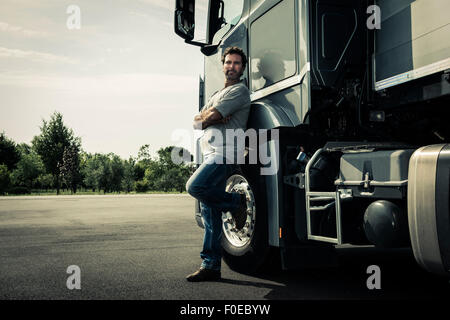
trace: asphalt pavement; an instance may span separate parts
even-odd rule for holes
[[[410,250],[402,249],[383,251],[372,248],[355,248],[344,246],[338,248],[340,267],[303,270],[282,271],[256,276],[250,276],[236,273],[223,264],[221,282],[192,283],[185,281],[185,276],[198,268],[201,262],[199,254],[202,244],[203,232],[194,221],[194,199],[187,194],[151,194],[153,195],[0,197],[0,299],[148,299],[152,300],[207,299],[229,300],[334,299],[448,299],[450,295],[450,282],[446,279],[431,275],[417,266]],[[380,289],[369,289],[366,282],[370,276],[366,268],[371,265],[377,265],[380,269]]]

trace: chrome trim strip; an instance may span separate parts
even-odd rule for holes
[[[306,73],[310,71],[310,62],[307,62],[304,66],[300,72],[299,76],[300,78],[300,83],[302,83],[304,78],[306,75]]]
[[[407,82],[417,79],[439,72],[443,71],[450,68],[450,58],[449,58],[415,69],[408,71],[404,73],[393,76],[392,77],[375,82],[375,90],[378,91],[401,84]]]
[[[374,186],[393,187],[398,187],[405,186],[408,184],[408,180],[396,181],[383,181],[369,180],[368,182],[370,186]],[[363,186],[366,181],[344,181],[339,179],[335,181],[335,185],[340,186]]]

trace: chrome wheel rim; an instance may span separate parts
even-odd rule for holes
[[[228,241],[235,247],[242,247],[246,245],[251,241],[254,231],[256,215],[254,194],[246,178],[239,174],[235,174],[228,178],[226,184],[226,191],[230,193],[233,192],[237,192],[245,195],[247,200],[247,215],[246,220],[242,229],[237,229],[236,224],[230,212],[222,212],[223,232]]]

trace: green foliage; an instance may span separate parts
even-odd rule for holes
[[[145,178],[144,180],[140,180],[135,182],[135,188],[136,192],[140,193],[145,192],[149,190],[149,184],[147,180]]]
[[[0,135],[0,164],[5,164],[9,170],[16,168],[16,165],[20,159],[20,153],[16,145],[13,141],[6,137],[5,133],[3,131]]]
[[[49,174],[41,174],[37,177],[36,181],[35,188],[43,189],[48,190],[48,189],[52,189],[54,184],[54,180],[53,175]]]
[[[87,155],[83,167],[83,172],[84,178],[83,182],[86,187],[95,191],[96,189],[105,191],[103,193],[112,192],[119,192],[123,190],[123,186],[125,183],[125,188],[129,193],[133,185],[133,180],[134,175],[133,168],[134,164],[132,160],[124,161],[118,156],[112,153],[106,155],[97,153],[94,155]]]
[[[185,189],[185,185],[193,171],[189,165],[183,164],[176,164],[171,160],[172,154],[173,146],[158,149],[158,160],[150,163],[145,173],[145,179],[149,182],[151,190],[160,190],[165,192],[174,190],[182,193]]]
[[[84,174],[84,183],[87,188],[91,188],[93,191],[98,190],[102,190],[107,191],[110,178],[109,176],[110,172],[110,169],[108,161],[109,160],[107,155],[99,154],[97,153],[93,155],[88,154],[86,161],[83,174]]]
[[[31,151],[27,153],[22,149],[21,159],[17,164],[17,168],[11,172],[11,177],[12,183],[16,186],[24,186],[29,189],[33,188],[39,175],[45,173],[45,169],[40,156],[36,153]]]
[[[27,154],[31,154],[29,153],[33,152],[33,151],[31,146],[25,143],[20,143],[22,144],[17,144],[17,148],[20,153],[20,155]]]
[[[62,179],[65,184],[70,188],[73,193],[76,193],[77,187],[82,181],[82,176],[80,172],[80,146],[81,144],[78,139],[74,139],[73,143],[64,149],[62,162],[59,164],[59,168]]]
[[[146,161],[151,159],[150,152],[150,148],[148,144],[141,146],[138,152],[138,156],[137,159],[138,161],[142,161],[146,162]]]
[[[60,170],[63,165],[64,150],[78,143],[81,144],[80,139],[74,138],[73,130],[66,127],[63,122],[63,116],[58,112],[54,112],[49,122],[43,120],[43,124],[41,128],[41,134],[33,138],[32,142],[33,148],[41,157],[47,172],[52,174],[56,179],[57,194],[59,194],[60,184]]]
[[[10,184],[10,175],[8,171],[8,168],[6,164],[0,164],[0,195],[2,195],[6,193],[9,188]]]
[[[104,193],[107,193],[110,189],[110,187],[112,179],[112,173],[109,156],[107,155],[100,154],[98,157],[99,162],[100,166],[99,168],[100,172],[98,184],[100,189],[104,191]]]
[[[193,165],[184,163],[178,164],[172,162],[172,152],[178,151],[172,146],[159,149],[155,158],[150,156],[150,148],[148,144],[141,146],[136,158],[131,157],[126,161],[113,153],[105,154],[97,153],[93,154],[82,151],[81,144],[81,139],[74,136],[73,131],[65,126],[61,114],[56,112],[51,115],[50,121],[43,120],[40,134],[34,137],[31,146],[25,143],[16,144],[2,133],[0,137],[0,194],[20,194],[29,193],[34,189],[51,189],[56,188],[59,195],[61,186],[65,187],[74,193],[81,188],[90,189],[94,192],[138,192],[159,191],[170,192],[174,191],[181,192],[185,191],[185,184],[194,170]]]
[[[162,175],[158,161],[153,161],[152,159],[152,161],[148,163],[146,170],[145,168],[144,180],[146,180],[148,185],[149,190],[155,191],[157,190],[161,190],[163,189],[159,189],[159,181]]]
[[[31,192],[32,191],[28,188],[24,186],[12,186],[8,191],[9,194],[14,195],[30,194]]]
[[[159,191],[174,191],[183,192],[187,181],[193,171],[191,167],[185,164],[176,165],[171,160],[171,155],[172,147],[161,148],[158,152],[158,159],[151,159],[148,145],[144,145],[140,149],[137,161],[131,157],[127,160],[121,160],[118,156],[111,153],[107,155],[99,154],[92,155],[86,154],[83,156],[82,167],[83,180],[84,186],[93,190],[102,190],[106,193],[123,191],[130,192],[134,189],[136,192]]]
[[[119,156],[112,154],[110,156],[111,177],[110,184],[110,190],[113,191],[120,192],[122,189],[122,182],[124,175],[124,170],[123,163]]]
[[[128,160],[124,160],[123,163],[123,172],[122,189],[128,193],[132,191],[133,190],[134,182],[134,171],[135,161],[131,156]]]
[[[95,190],[99,189],[99,182],[102,169],[101,169],[97,154],[93,155],[89,154],[86,154],[83,156],[81,172],[84,177],[83,182],[86,188],[91,188],[95,193]]]
[[[144,179],[146,167],[148,166],[148,164],[146,165],[146,163],[142,161],[140,161],[136,163],[133,169],[134,176],[134,180],[137,181]]]

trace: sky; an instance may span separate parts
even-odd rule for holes
[[[203,69],[203,57],[198,47],[188,45],[173,32],[174,0],[0,0],[0,130],[17,143],[31,143],[32,138],[39,134],[43,119],[48,120],[54,111],[60,112],[66,125],[73,129],[75,136],[81,137],[83,150],[92,153],[114,153],[124,158],[137,155],[141,145],[149,144],[151,153],[154,157],[159,148],[171,145],[183,146],[193,152],[193,138],[192,120],[198,109],[198,81]],[[80,10],[73,10],[73,5]]]

